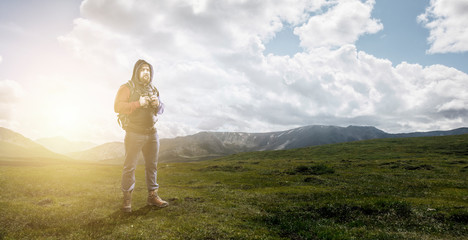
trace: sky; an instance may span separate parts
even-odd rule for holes
[[[113,104],[118,88],[130,79],[134,63],[139,59],[146,59],[155,69],[154,82],[166,107],[157,124],[160,138],[170,138],[208,131],[273,132],[308,125],[373,126],[390,133],[445,130],[468,126],[468,0],[312,0],[269,1],[263,0],[184,0],[162,1],[140,0],[44,0],[0,0],[0,126],[16,131],[32,139],[61,136],[71,140],[99,143],[123,141],[124,131],[118,126]]]

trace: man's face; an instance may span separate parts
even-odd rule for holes
[[[139,72],[139,76],[140,82],[144,83],[146,84],[150,82],[151,76],[151,71],[149,65],[145,64],[144,64],[140,67]]]

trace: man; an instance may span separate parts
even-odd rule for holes
[[[164,201],[158,196],[157,171],[157,167],[159,147],[159,138],[155,126],[157,119],[157,115],[164,113],[164,104],[160,102],[159,93],[152,83],[154,73],[151,64],[143,60],[139,60],[134,64],[133,74],[131,80],[120,87],[116,96],[114,104],[114,111],[119,114],[119,120],[126,132],[124,143],[125,143],[125,160],[123,169],[121,186],[123,193],[123,203],[122,210],[126,212],[131,212],[131,197],[135,184],[135,171],[139,152],[142,152],[145,163],[146,182],[148,191],[148,195],[147,204],[159,207],[167,207],[168,203]]]

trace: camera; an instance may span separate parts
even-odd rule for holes
[[[152,100],[152,97],[155,96],[155,95],[148,93],[146,94],[140,95],[145,98],[146,98],[146,99],[148,102],[148,104],[143,107],[146,108],[153,108],[153,103],[154,105],[156,101],[157,103],[157,97],[156,100]]]

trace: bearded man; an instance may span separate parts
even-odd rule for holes
[[[163,207],[167,207],[168,203],[162,200],[158,195],[159,186],[157,183],[157,168],[159,148],[159,139],[155,125],[157,121],[157,116],[164,112],[164,104],[160,101],[159,92],[153,84],[153,76],[154,74],[152,65],[143,60],[138,60],[134,66],[132,77],[130,81],[120,87],[117,93],[114,104],[114,111],[119,114],[119,120],[126,133],[124,142],[125,146],[125,159],[123,169],[121,187],[123,194],[123,203],[122,210],[126,212],[131,212],[131,198],[135,185],[135,171],[139,154],[141,151],[145,162],[145,173],[148,192],[147,204],[152,206]]]

